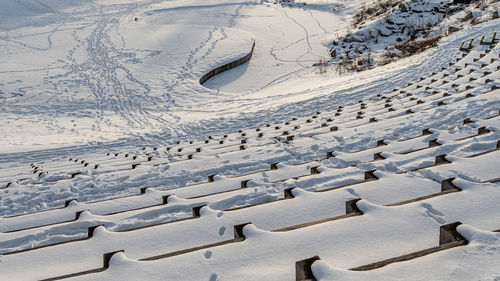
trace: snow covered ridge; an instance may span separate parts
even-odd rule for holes
[[[385,91],[330,111],[317,112],[306,118],[290,117],[289,121],[202,139],[107,153],[86,152],[56,161],[48,161],[0,170],[3,186],[0,226],[0,271],[6,280],[74,279],[87,280],[297,280],[304,278],[321,280],[344,279],[400,279],[411,274],[412,279],[425,280],[437,275],[439,279],[492,279],[499,275],[498,259],[500,207],[497,203],[499,194],[500,113],[498,105],[500,90],[500,49],[497,44],[480,44],[475,40],[435,73],[418,73],[421,77],[400,88]],[[318,255],[321,261],[300,262]],[[451,52],[447,44],[442,51]]]
[[[403,1],[388,0],[373,2],[358,10],[352,18],[354,31],[350,32],[334,41],[330,51],[333,63],[346,66],[355,64],[357,71],[375,65],[386,64],[398,58],[405,57],[421,52],[427,48],[436,46],[436,43],[441,37],[479,23],[498,18],[498,12],[500,5],[499,1],[474,1],[470,4],[457,4],[453,1],[413,1],[409,0]],[[412,49],[404,48],[411,44],[415,45]]]

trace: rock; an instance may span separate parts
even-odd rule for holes
[[[350,42],[358,42],[360,43],[365,41],[365,38],[361,36],[357,35],[352,35],[350,38]]]
[[[385,27],[383,27],[379,29],[380,36],[381,35],[385,37],[389,37],[388,36],[392,35],[392,31],[389,29]]]
[[[449,26],[448,29],[448,33],[450,34],[456,32],[460,30],[460,28],[453,26]]]
[[[446,9],[446,13],[449,15],[453,14],[463,9],[459,6],[453,6],[451,7],[450,7]]]
[[[469,11],[464,18],[461,19],[462,22],[465,22],[470,20],[473,19],[474,16],[473,16],[472,12]]]
[[[407,15],[400,15],[402,14],[397,15],[393,14],[385,21],[390,22],[392,23],[390,24],[401,25],[406,25],[407,21],[405,18],[407,18]]]
[[[400,8],[402,12],[408,12],[409,10],[407,5],[405,4],[407,3],[401,3],[399,6],[399,10]]]

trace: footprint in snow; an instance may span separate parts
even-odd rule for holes
[[[444,215],[443,213],[438,210],[433,208],[431,204],[426,203],[422,203],[421,206],[426,209],[425,214],[425,216],[429,217],[433,219],[440,224],[445,224],[445,220],[442,218]]]
[[[359,198],[361,197],[353,188],[349,188],[345,190],[347,191],[352,195]]]
[[[219,228],[219,236],[222,237],[224,235],[226,228],[227,227],[223,226]]]
[[[212,251],[207,250],[204,254],[204,256],[206,259],[210,259],[212,255]]]

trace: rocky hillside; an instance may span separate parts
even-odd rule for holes
[[[428,0],[420,1],[408,0],[402,1],[390,0],[372,2],[359,10],[352,16],[352,30],[347,31],[345,35],[332,42],[330,53],[332,58],[331,63],[339,66],[339,70],[345,69],[350,70],[362,70],[377,65],[389,63],[399,58],[409,56],[436,45],[439,39],[463,28],[493,19],[498,17],[499,4],[498,0],[473,1],[469,4],[457,3],[453,1],[444,1]]]

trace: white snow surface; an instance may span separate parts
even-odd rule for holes
[[[500,46],[488,42],[499,29],[500,19],[469,26],[440,40],[438,46],[396,62],[362,72],[340,74],[327,66],[324,73],[311,65],[327,58],[331,41],[347,31],[352,16],[366,1],[316,0],[274,3],[270,1],[190,0],[84,0],[0,1],[0,128],[0,280],[37,280],[60,277],[76,280],[296,280],[296,261],[319,256],[310,268],[315,280],[499,280],[500,180]],[[440,226],[460,222],[456,229],[467,243],[363,272],[350,269],[439,246]],[[256,44],[250,61],[216,76],[200,86],[199,79],[213,69],[246,56]],[[360,213],[346,214],[346,201],[355,200]],[[245,239],[235,239],[234,226],[249,223],[240,230]],[[103,269],[103,254],[116,252],[109,261]],[[459,50],[462,42],[474,42],[470,50]],[[483,35],[486,44],[478,44]]]

